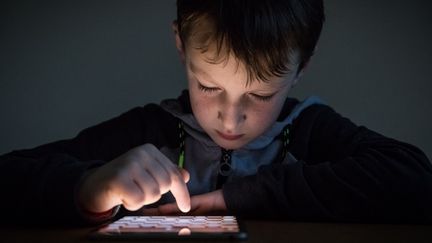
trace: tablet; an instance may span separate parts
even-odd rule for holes
[[[247,239],[247,233],[242,224],[240,224],[235,216],[127,216],[103,226],[90,234],[90,239],[142,239],[151,238],[156,239],[160,238],[181,239],[195,238],[208,239],[237,239],[242,240]]]

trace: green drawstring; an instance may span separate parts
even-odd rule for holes
[[[180,150],[178,162],[178,166],[179,168],[183,168],[184,167],[185,155],[185,136],[183,122],[181,121],[180,120],[178,126],[179,130],[179,134],[180,146]]]

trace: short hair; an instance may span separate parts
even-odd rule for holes
[[[320,35],[324,19],[324,9],[322,0],[177,0],[177,21],[179,34],[184,46],[192,36],[202,53],[206,52],[211,44],[216,44],[216,54],[211,61],[216,63],[225,58],[232,52],[237,59],[245,65],[248,75],[248,82],[255,79],[267,82],[269,77],[276,76],[280,77],[291,71],[289,66],[292,62],[292,58],[295,53],[300,59],[299,70],[303,68],[313,54]]]

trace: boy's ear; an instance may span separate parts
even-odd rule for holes
[[[294,87],[298,82],[303,75],[309,64],[313,56],[316,52],[318,47],[316,45],[312,54],[309,58],[309,59],[305,61],[300,64],[299,69],[297,72],[296,78],[293,81],[291,85],[291,87]]]
[[[299,66],[299,70],[297,72],[296,76],[292,82],[291,87],[294,87],[296,85],[303,75],[309,63],[310,59],[309,60],[303,63]]]
[[[299,81],[302,77],[310,62],[313,56],[316,52],[317,50],[317,46],[315,46],[314,50],[310,57],[306,60],[304,61],[299,64],[296,76],[292,82],[291,87],[294,87]]]
[[[173,31],[175,36],[175,42],[178,53],[181,60],[184,65],[185,62],[185,55],[183,43],[181,39],[179,34],[177,21],[173,21],[172,26]]]

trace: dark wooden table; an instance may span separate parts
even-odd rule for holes
[[[293,242],[347,242],[351,243],[360,242],[365,242],[369,243],[378,242],[389,242],[393,243],[402,242],[407,242],[411,243],[418,242],[432,242],[432,225],[401,225],[379,224],[347,224],[325,223],[306,223],[275,221],[249,221],[244,222],[249,235],[249,239],[243,242],[271,243],[276,242],[282,242],[286,243]],[[1,234],[0,238],[0,242],[58,242],[95,242],[87,238],[88,234],[93,228],[51,228],[11,227],[2,227],[0,230]],[[160,240],[147,240],[144,242],[160,242]],[[164,240],[163,242],[179,242],[177,241],[168,241]]]

